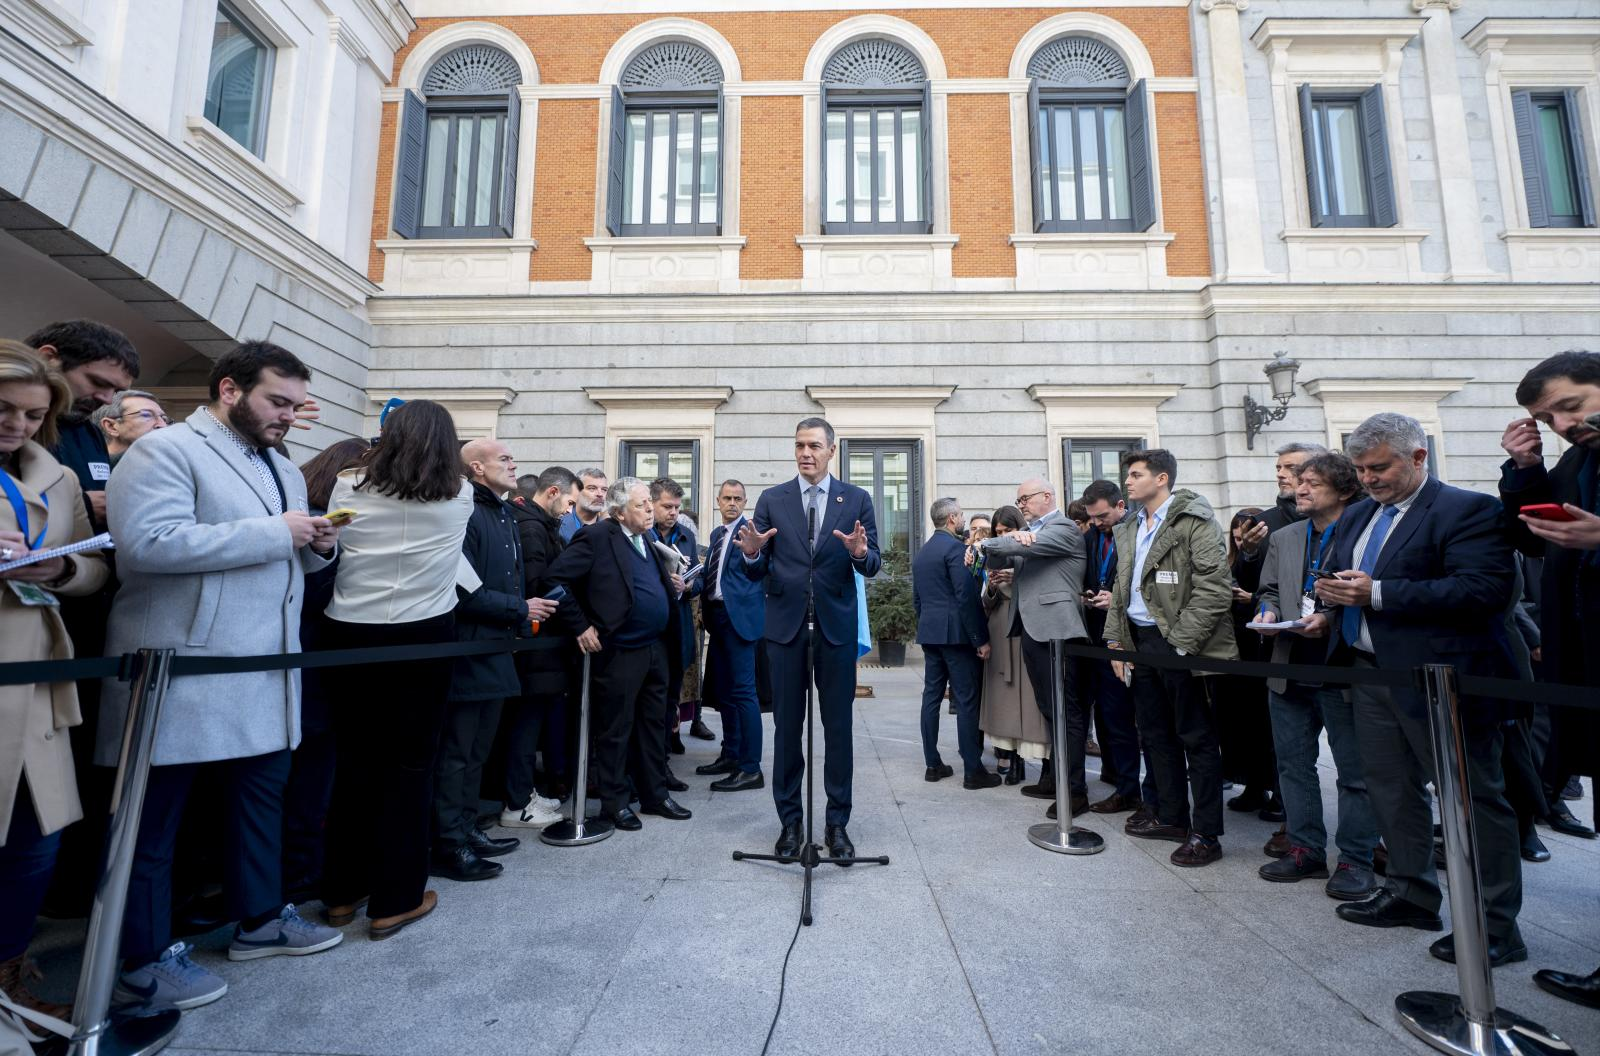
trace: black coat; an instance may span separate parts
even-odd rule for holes
[[[541,623],[534,648],[516,655],[524,694],[530,696],[546,696],[564,692],[568,685],[571,665],[578,655],[573,639],[583,630],[583,620],[574,607],[567,607]],[[566,547],[560,535],[560,522],[536,504],[519,499],[510,503],[522,550],[524,593],[529,598],[547,596],[555,587],[548,568]]]
[[[462,641],[507,640],[531,634],[523,589],[524,575],[520,541],[511,506],[481,484],[473,483],[474,507],[466,532],[462,550],[483,584],[470,594],[458,588],[459,601],[456,610],[456,638]],[[510,698],[521,695],[521,685],[513,653],[505,652],[457,658],[448,699],[463,701]]]
[[[1264,540],[1253,554],[1241,553],[1239,559],[1234,563],[1233,570],[1235,580],[1241,588],[1255,594],[1259,591],[1259,583],[1268,543]],[[1258,519],[1269,527],[1268,535],[1304,518],[1297,510],[1294,495],[1284,496],[1280,495],[1273,507],[1263,510]]]
[[[629,563],[635,560],[631,547],[620,524],[611,517],[602,517],[576,534],[548,570],[549,580],[566,588],[570,594],[557,617],[567,619],[570,606],[577,609],[578,634],[592,626],[605,643],[612,638],[626,622],[633,605],[633,591]],[[653,555],[669,600],[669,619],[661,639],[668,647],[669,667],[674,676],[682,669],[681,652],[671,646],[680,640],[680,606],[670,603],[675,593],[667,563],[650,547],[647,551]]]

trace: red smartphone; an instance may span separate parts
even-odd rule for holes
[[[1536,504],[1521,507],[1520,511],[1523,515],[1540,520],[1559,522],[1572,522],[1577,519],[1560,505],[1556,504]]]

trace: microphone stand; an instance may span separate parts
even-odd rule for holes
[[[800,914],[801,923],[806,926],[813,924],[812,903],[813,870],[823,862],[845,867],[858,863],[888,865],[888,856],[856,857],[822,857],[814,839],[814,778],[815,758],[814,741],[816,684],[814,582],[815,573],[816,507],[808,506],[808,536],[812,549],[806,584],[805,649],[806,692],[805,839],[797,855],[758,854],[734,851],[731,858],[736,861],[768,861],[783,864],[801,864],[803,868],[803,887]]]

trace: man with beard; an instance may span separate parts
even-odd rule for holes
[[[1530,415],[1513,421],[1505,430],[1501,445],[1511,458],[1504,464],[1500,490],[1513,545],[1529,557],[1543,557],[1541,624],[1544,665],[1554,682],[1600,688],[1600,429],[1595,428],[1600,409],[1600,352],[1566,351],[1545,360],[1529,371],[1517,388],[1516,400]],[[1551,705],[1552,727],[1545,772],[1597,774],[1596,744],[1600,742],[1600,724],[1591,712]],[[1600,968],[1586,976],[1547,969],[1535,973],[1535,982],[1554,995],[1600,1009]],[[1572,444],[1553,469],[1545,469],[1540,422]],[[1541,520],[1521,510],[1541,504],[1558,504],[1569,520]]]
[[[608,487],[608,477],[602,469],[590,467],[578,471],[579,490],[575,503],[560,519],[560,534],[563,543],[569,543],[579,530],[595,523],[606,511],[606,495]]]

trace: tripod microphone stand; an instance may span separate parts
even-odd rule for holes
[[[803,888],[800,916],[802,925],[809,926],[814,922],[811,908],[813,869],[824,862],[844,867],[859,863],[889,865],[888,856],[858,857],[822,857],[814,840],[814,770],[816,763],[814,744],[816,674],[815,645],[816,629],[814,599],[816,520],[816,507],[808,505],[808,535],[812,548],[812,558],[807,577],[805,631],[806,721],[806,769],[805,838],[797,855],[759,854],[734,851],[731,858],[736,861],[768,861],[783,864],[801,864],[803,868]]]

